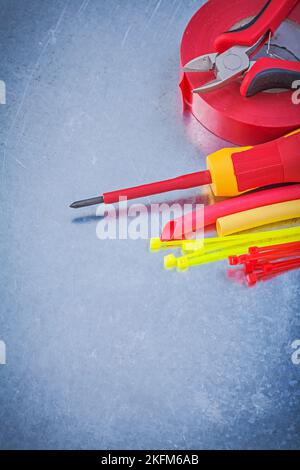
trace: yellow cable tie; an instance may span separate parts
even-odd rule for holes
[[[281,243],[299,241],[300,239],[300,234],[296,234],[289,237],[264,240],[253,240],[247,243],[237,244],[209,253],[197,253],[185,255],[186,256],[176,257],[172,254],[164,257],[164,267],[167,269],[177,268],[178,271],[183,271],[192,266],[223,260],[232,255],[241,255],[246,253],[250,247],[254,245],[259,247],[276,245],[280,242]]]

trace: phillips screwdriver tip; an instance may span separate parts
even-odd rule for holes
[[[69,207],[71,208],[75,208],[75,209],[89,206],[93,205],[100,204],[104,203],[104,199],[103,196],[99,196],[101,197],[97,197],[83,200],[73,202]]]

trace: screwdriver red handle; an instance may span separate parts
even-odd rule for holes
[[[240,45],[241,46],[251,46],[256,44],[258,40],[269,32],[273,35],[280,25],[287,17],[298,2],[298,0],[268,0],[256,17],[252,19],[249,23],[236,29],[221,34],[215,41],[215,49],[219,54],[234,46]]]
[[[241,153],[232,154],[232,161],[237,183],[238,189],[241,193],[255,188],[277,184],[300,182],[300,133],[299,131],[291,135],[265,144],[259,145]]]

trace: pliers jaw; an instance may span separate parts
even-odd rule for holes
[[[192,60],[185,65],[183,69],[184,72],[208,72],[214,69],[215,67],[216,61],[218,54],[219,53],[213,53],[209,54],[206,54],[202,56],[200,56]]]
[[[205,55],[193,60],[184,67],[184,71],[196,71],[201,72],[213,70],[215,73],[215,79],[193,90],[194,93],[206,93],[221,88],[244,74],[251,66],[251,62],[248,54],[250,48],[237,46],[231,48],[223,54],[211,54]]]

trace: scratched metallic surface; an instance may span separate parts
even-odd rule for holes
[[[67,205],[73,200],[96,195],[102,191],[172,176],[204,168],[205,155],[225,144],[207,132],[190,116],[182,116],[178,82],[179,43],[185,26],[202,1],[160,0],[0,0],[1,78],[7,85],[7,104],[0,106],[1,128],[0,194],[1,198],[1,277],[0,282],[1,316],[0,337],[7,345],[7,365],[0,365],[0,446],[4,449],[164,449],[294,449],[300,447],[299,387],[300,367],[292,362],[293,341],[300,338],[299,293],[299,273],[291,273],[250,290],[226,279],[226,262],[196,268],[181,275],[162,270],[162,253],[149,254],[147,241],[100,241],[95,234],[100,219],[93,208],[73,212]],[[200,202],[207,198],[196,189],[185,192],[186,202]],[[182,193],[173,193],[166,197],[154,197],[145,202],[182,201]]]

